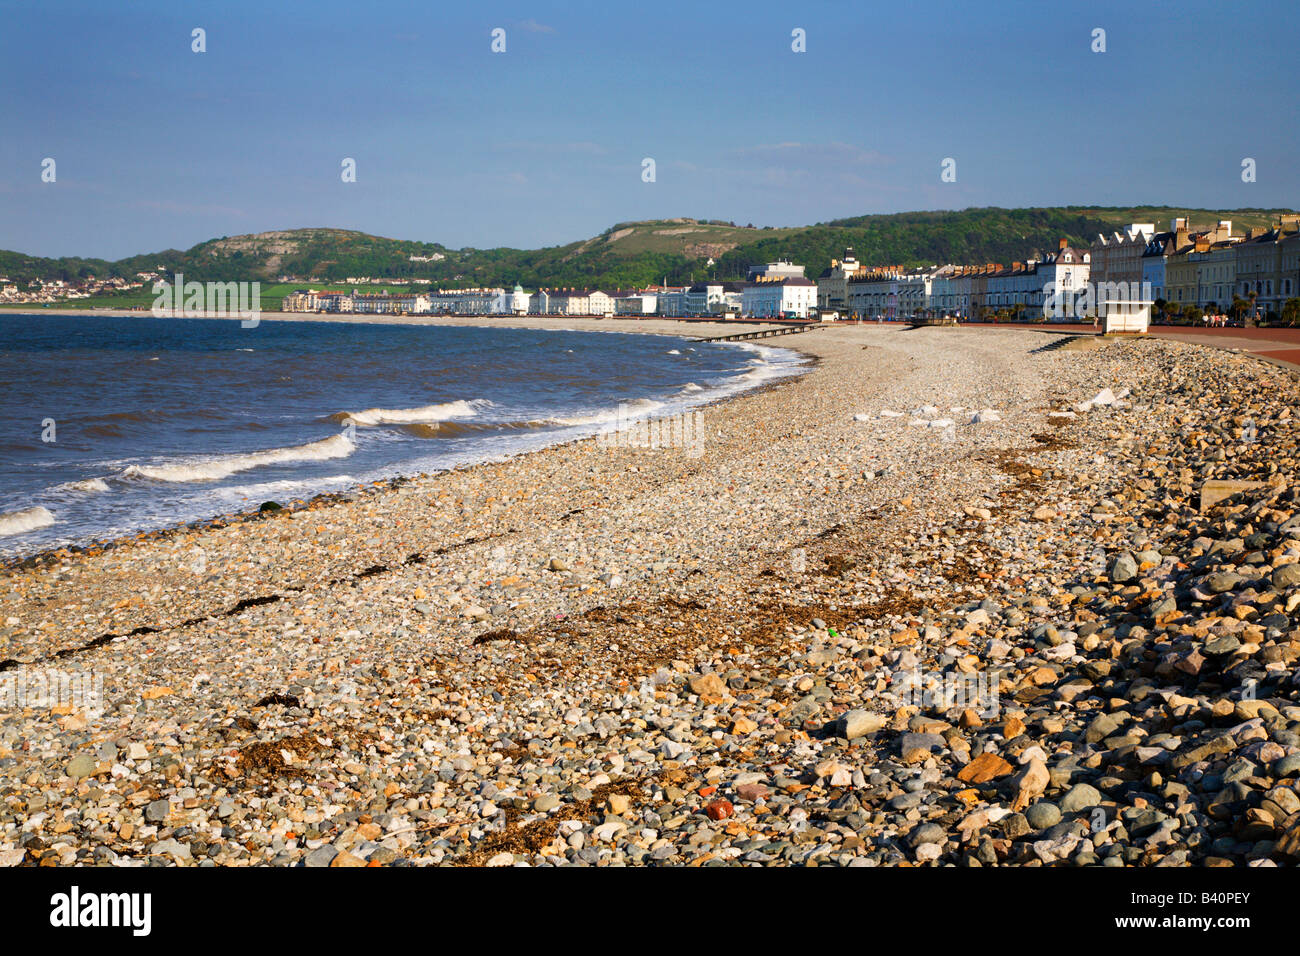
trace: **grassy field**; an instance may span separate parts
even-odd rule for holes
[[[725,250],[761,239],[778,239],[801,231],[808,227],[767,229],[713,224],[684,219],[620,223],[602,235],[582,243],[576,252],[584,252],[603,249],[615,255],[631,257],[644,253],[700,255],[716,255]]]

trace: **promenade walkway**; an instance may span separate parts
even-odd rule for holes
[[[1149,335],[1230,350],[1236,349],[1256,355],[1278,364],[1300,371],[1300,328],[1212,328],[1181,326],[1152,326],[1149,330]],[[1025,323],[963,323],[963,326],[1012,327],[1068,334],[1088,335],[1101,334],[1090,324],[1060,323],[1029,324]]]

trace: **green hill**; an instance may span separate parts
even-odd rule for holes
[[[609,289],[634,287],[656,282],[743,278],[749,265],[785,256],[806,266],[808,276],[816,276],[850,245],[865,264],[1009,263],[1055,247],[1060,237],[1085,247],[1099,234],[1132,222],[1151,222],[1163,230],[1174,216],[1188,216],[1196,228],[1231,218],[1236,232],[1269,224],[1288,210],[1254,209],[1212,210],[1165,207],[1054,207],[1022,209],[987,208],[858,216],[808,226],[775,228],[687,218],[621,223],[590,239],[542,249],[452,249],[437,243],[391,239],[348,230],[315,227],[209,240],[185,251],[169,250],[112,261],[79,258],[45,259],[0,250],[0,274],[13,279],[130,275],[140,271],[184,272],[187,278],[274,282],[284,275],[294,282],[340,282],[350,277],[401,278],[420,280],[434,286],[597,286]]]

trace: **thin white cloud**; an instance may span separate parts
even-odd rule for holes
[[[557,31],[553,27],[540,23],[531,18],[516,24],[519,28],[528,32],[548,34],[553,34]]]

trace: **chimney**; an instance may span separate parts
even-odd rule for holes
[[[1058,245],[1058,251],[1062,251],[1066,249],[1068,243],[1066,238],[1060,238]]]
[[[1188,226],[1188,221],[1185,217],[1171,218],[1170,225],[1170,231],[1176,233],[1187,230]]]

